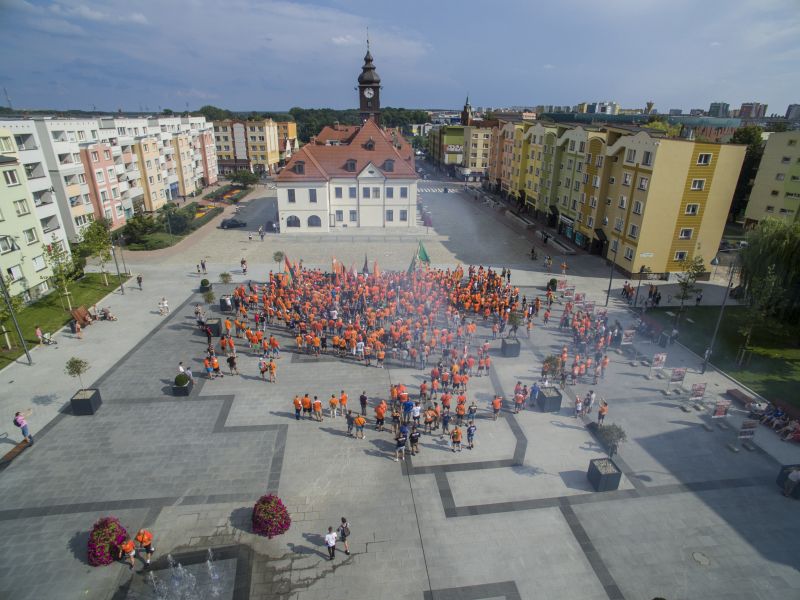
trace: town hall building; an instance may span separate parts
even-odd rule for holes
[[[368,49],[358,81],[360,126],[333,125],[324,127],[321,132],[294,154],[276,179],[281,230],[285,232],[317,232],[356,227],[404,228],[416,225],[417,176],[412,147],[397,130],[382,128],[380,124],[380,78],[375,69],[372,56]]]

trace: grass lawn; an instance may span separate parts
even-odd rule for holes
[[[29,348],[36,346],[39,342],[35,335],[35,328],[38,323],[43,331],[52,333],[58,331],[71,320],[71,316],[66,307],[66,303],[62,304],[60,297],[55,290],[38,301],[25,307],[17,316],[19,324]],[[70,284],[71,300],[73,308],[84,306],[88,308],[113,291],[120,281],[116,276],[108,275],[109,287],[104,286],[102,275],[98,273],[88,273],[80,280]],[[7,325],[10,330],[9,337],[13,347],[11,351],[7,350],[4,337],[0,336],[0,342],[2,346],[0,353],[0,368],[4,367],[24,354],[10,319]]]
[[[729,306],[725,310],[711,362],[731,376],[769,400],[779,399],[800,407],[800,397],[797,392],[800,381],[800,325],[772,324],[754,332],[751,342],[752,355],[743,367],[736,366],[736,356],[743,342],[743,336],[737,332],[745,320],[746,311],[743,307]],[[710,342],[719,312],[719,307],[687,307],[681,320],[679,341],[701,356]],[[668,310],[674,313],[675,309],[651,309],[647,314],[665,325],[672,323],[673,318],[665,314]],[[687,317],[694,322],[687,322]]]

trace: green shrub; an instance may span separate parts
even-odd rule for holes
[[[231,274],[228,272],[221,272],[219,276],[220,281],[224,284],[228,284],[231,282],[232,278]]]
[[[184,387],[188,385],[191,379],[184,373],[180,373],[176,375],[174,382],[175,386]]]
[[[210,283],[208,279],[205,278],[201,280],[200,285],[201,287],[205,288],[209,287]]]
[[[548,281],[547,289],[554,291],[558,290],[557,289],[557,279],[555,278],[551,278],[549,282]]]

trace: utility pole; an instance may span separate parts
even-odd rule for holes
[[[117,239],[118,246],[120,250],[120,257],[123,263],[123,272],[127,275],[131,274],[127,269],[126,263],[125,263],[123,247],[124,237],[120,235]]]
[[[22,333],[18,322],[16,316],[6,284],[2,275],[0,275],[0,287],[2,287],[3,296],[8,308],[17,333],[27,358],[29,366],[33,366],[33,361]]]
[[[124,283],[120,272],[118,263],[114,246],[112,243],[112,256],[113,256],[117,273],[120,284],[120,289],[123,296],[125,293],[124,287]]]
[[[612,286],[614,269],[616,265],[616,261],[617,255],[618,250],[619,238],[617,238],[617,245],[614,249],[614,258],[611,264],[609,280],[605,305],[607,307],[609,303],[611,288]],[[609,240],[609,244],[611,243]]]
[[[701,370],[702,373],[705,373],[708,363],[713,351],[726,304],[731,289],[734,276],[736,272],[735,264],[732,264],[730,268],[730,274],[728,284],[725,291],[719,313],[712,336],[710,343],[705,352]]]

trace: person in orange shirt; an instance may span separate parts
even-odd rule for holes
[[[456,452],[456,447],[460,453],[461,447],[462,433],[458,425],[456,425],[450,435],[452,443],[452,452]]]
[[[339,401],[335,394],[332,394],[329,400],[330,414],[330,418],[335,419],[337,415],[337,410]]]
[[[296,395],[293,400],[293,403],[295,411],[295,417],[298,422],[301,417],[301,413],[303,406],[302,401],[298,395]]]
[[[153,536],[151,532],[143,528],[137,532],[135,539],[140,544],[140,551],[144,554],[145,560],[145,569],[149,569],[151,565],[151,559],[154,553],[154,547],[152,544]]]
[[[215,378],[218,377],[223,378],[224,374],[221,373],[218,358],[215,356],[212,357],[212,361],[211,363]]]
[[[502,398],[496,394],[492,402],[493,414],[493,420],[497,420],[499,414],[502,407]]]
[[[128,538],[118,546],[118,558],[128,560],[130,570],[133,570],[135,566],[134,559],[136,551],[135,550],[135,545],[133,540]]]
[[[312,402],[308,393],[307,393],[302,397],[301,401],[303,409],[303,413],[308,415],[308,418],[311,419],[312,417]]]
[[[376,431],[384,431],[385,419],[385,415],[387,408],[386,404],[383,401],[375,407],[376,425]]]
[[[227,338],[224,334],[220,340],[220,348],[222,353],[227,357],[228,355],[228,343]]]
[[[203,362],[208,378],[208,379],[212,379],[214,378],[213,374],[213,370],[211,362],[209,358],[205,358]]]
[[[377,353],[377,367],[379,368],[383,368],[385,357],[385,351],[381,348],[380,348]]]
[[[321,423],[323,419],[322,408],[322,402],[315,395],[312,404],[315,420]]]
[[[354,424],[356,428],[356,439],[365,439],[364,431],[364,427],[366,423],[366,419],[361,415],[357,415],[354,420]]]
[[[456,407],[456,425],[460,425],[463,423],[463,419],[466,413],[466,407],[465,403],[459,402]]]

